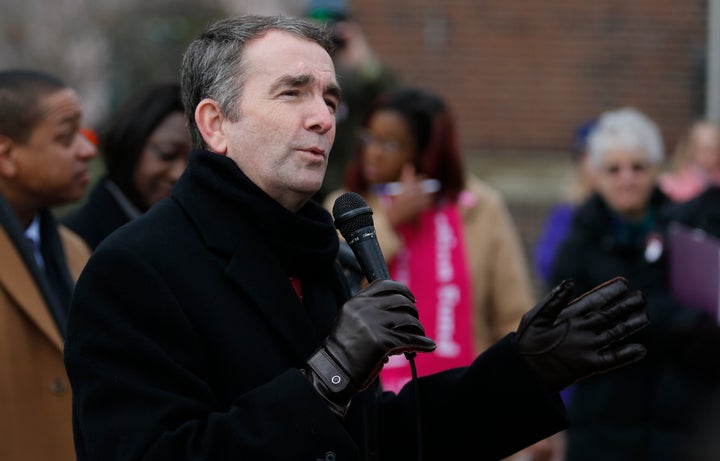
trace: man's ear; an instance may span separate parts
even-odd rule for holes
[[[195,112],[195,120],[201,135],[212,152],[225,155],[227,152],[227,139],[223,130],[223,123],[225,116],[221,110],[218,102],[211,99],[203,99],[197,106]]]
[[[13,154],[13,150],[16,146],[13,140],[7,136],[0,134],[0,176],[5,177],[10,177],[15,174],[16,168]]]

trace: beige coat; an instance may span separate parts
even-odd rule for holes
[[[509,332],[515,331],[522,315],[534,305],[535,301],[529,268],[520,237],[502,196],[488,185],[475,177],[468,177],[466,189],[476,198],[474,205],[461,208],[466,239],[467,259],[470,265],[473,296],[473,328],[476,353],[480,353]],[[403,243],[390,224],[377,196],[364,197],[372,210],[377,236],[384,256],[389,262],[397,253]],[[339,190],[327,195],[323,206],[331,211],[335,201],[345,190]]]
[[[71,415],[71,392],[63,361],[63,340],[39,289],[4,228],[0,227],[0,461],[75,461]],[[90,250],[79,237],[61,226],[60,233],[71,274],[76,281],[90,254]]]

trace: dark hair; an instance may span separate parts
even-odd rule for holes
[[[99,147],[105,163],[108,178],[113,181],[124,194],[137,206],[144,210],[143,201],[133,183],[133,174],[149,137],[161,122],[170,114],[176,112],[183,112],[183,105],[181,99],[180,85],[176,82],[155,82],[147,85],[131,96],[116,114],[106,128],[99,133]]]
[[[577,126],[573,132],[572,159],[577,162],[582,156],[586,154],[589,136],[598,123],[598,117],[593,117],[593,118],[586,120]]]
[[[207,98],[218,102],[223,113],[232,122],[239,120],[238,103],[245,82],[246,68],[244,49],[250,41],[263,36],[269,31],[276,30],[319,43],[330,55],[334,47],[330,32],[326,27],[311,20],[281,15],[277,16],[257,16],[249,15],[219,20],[212,24],[191,43],[183,56],[181,84],[187,122],[193,146],[197,148],[207,148],[206,144],[201,135],[195,122],[194,113],[199,102]]]
[[[11,138],[22,145],[27,142],[33,130],[44,115],[41,100],[46,96],[69,87],[62,80],[55,76],[41,71],[29,69],[14,69],[0,72],[0,133]]]
[[[406,122],[416,143],[417,149],[414,159],[416,172],[439,180],[442,185],[437,198],[445,197],[455,201],[464,187],[464,172],[454,119],[447,106],[439,96],[425,89],[410,87],[401,87],[382,95],[373,103],[364,118],[363,126],[367,126],[372,116],[379,111],[392,111],[401,115]],[[359,145],[345,172],[344,183],[348,190],[360,193],[366,192],[369,186],[362,173],[361,157],[362,149]]]

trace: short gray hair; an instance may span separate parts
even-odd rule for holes
[[[600,115],[597,125],[593,129],[588,140],[588,148],[590,165],[595,169],[599,167],[605,154],[610,150],[618,148],[629,149],[640,149],[646,153],[648,161],[654,165],[660,165],[664,160],[664,146],[660,131],[657,125],[643,113],[632,107],[624,107],[614,110],[606,111]]]
[[[261,37],[271,30],[282,31],[318,43],[330,54],[333,50],[332,34],[325,26],[312,20],[282,15],[274,16],[247,15],[219,20],[210,25],[190,44],[183,57],[181,78],[182,98],[189,130],[194,148],[206,148],[206,144],[199,131],[194,116],[195,109],[201,100],[208,98],[218,102],[223,113],[232,121],[237,121],[240,115],[237,109],[247,70],[243,52],[245,47],[251,40]]]

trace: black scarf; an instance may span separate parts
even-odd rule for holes
[[[289,275],[305,280],[327,277],[337,255],[339,246],[337,234],[330,214],[316,202],[311,200],[295,214],[286,209],[251,181],[237,166],[233,160],[224,156],[205,151],[193,151],[192,174],[194,178],[230,202],[233,211],[241,214],[258,229],[258,233],[278,259]]]
[[[219,199],[222,203],[211,204],[214,210],[235,215],[241,220],[249,222],[256,228],[258,238],[264,242],[285,270],[287,275],[300,279],[302,286],[302,299],[313,324],[319,341],[328,334],[339,307],[348,297],[349,289],[336,261],[339,245],[338,237],[330,214],[316,202],[310,201],[295,214],[287,210],[251,181],[237,166],[233,160],[221,155],[205,151],[192,151],[187,173],[196,185],[210,190],[214,199]]]

